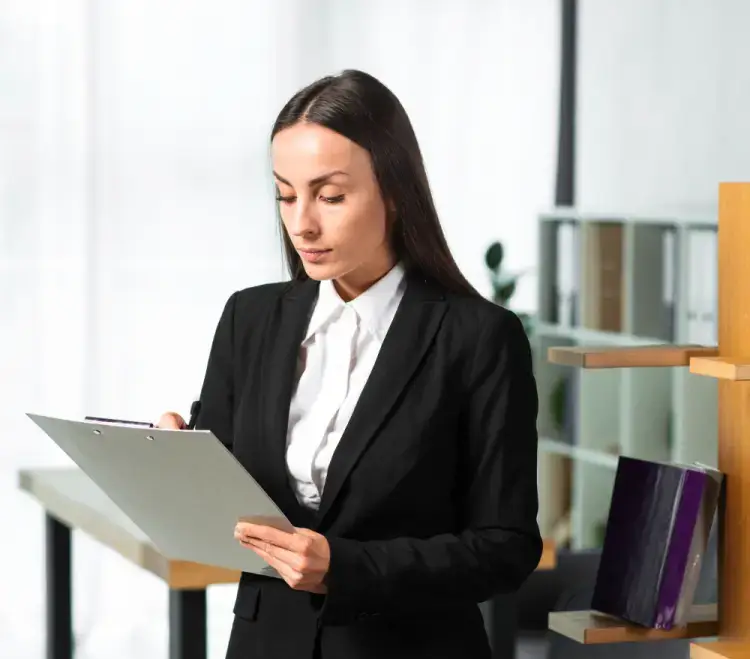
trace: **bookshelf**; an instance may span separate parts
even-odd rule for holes
[[[676,408],[670,433],[673,439],[669,452],[670,459],[695,459],[695,455],[709,452],[709,448],[698,437],[712,428],[716,442],[714,463],[725,475],[725,493],[719,521],[719,600],[716,614],[704,612],[701,625],[680,629],[683,638],[716,637],[713,641],[693,642],[690,652],[692,659],[721,659],[750,657],[750,530],[750,444],[747,440],[750,429],[750,384],[747,380],[750,368],[750,327],[746,310],[750,302],[750,261],[744,253],[750,241],[750,183],[722,183],[719,188],[718,238],[716,245],[717,267],[717,320],[713,332],[718,347],[717,354],[690,356],[688,368],[660,369],[668,373],[679,373],[679,377],[670,378],[672,404]],[[550,615],[550,628],[581,642],[597,632],[597,613],[579,611]],[[685,300],[684,295],[674,305],[683,316],[675,319],[675,337],[681,337],[685,327],[705,321],[710,315],[707,310],[688,307],[698,298]],[[675,422],[678,416],[690,417],[694,413],[692,405],[717,409],[710,429],[707,419],[692,418],[700,424],[697,429]],[[609,636],[607,642],[650,640],[647,633],[640,639],[633,638],[634,626],[616,621],[608,627],[620,630]],[[612,373],[627,373],[628,361],[617,359],[618,351],[614,351],[608,363]],[[703,286],[704,301],[708,297],[705,282],[694,274],[686,271],[684,278],[693,282],[693,286]],[[560,366],[554,362],[566,350],[564,345],[556,351],[550,351],[550,368]],[[638,417],[640,410],[636,407],[622,411]],[[715,385],[717,390],[705,389],[698,381]],[[710,339],[709,327],[698,328]],[[661,431],[655,426],[650,434],[658,437]],[[704,271],[706,280],[711,281],[711,274]],[[654,347],[653,355],[658,356],[660,351]],[[580,375],[589,369],[581,368]]]
[[[689,370],[692,357],[717,357],[717,322],[716,258],[717,218],[706,215],[590,211],[573,208],[557,208],[539,215],[539,241],[538,318],[531,338],[540,399],[539,428],[540,525],[544,536],[554,539],[558,546],[578,550],[601,547],[618,455],[679,461],[698,461],[717,465],[717,383]]]

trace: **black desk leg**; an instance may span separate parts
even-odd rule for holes
[[[52,516],[46,515],[45,523],[46,543],[46,616],[47,634],[46,639],[47,659],[72,659],[73,653],[71,566],[71,529]]]
[[[503,594],[495,597],[491,600],[482,603],[480,607],[484,620],[492,651],[491,655],[493,659],[514,659],[516,655],[517,625],[516,598],[515,594]]]
[[[169,659],[207,659],[207,615],[206,590],[171,590],[170,592],[169,611],[170,622],[169,635]]]

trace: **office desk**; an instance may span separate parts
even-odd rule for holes
[[[171,560],[161,555],[148,538],[83,472],[76,468],[23,470],[19,474],[19,487],[38,500],[45,510],[46,519],[47,659],[73,659],[71,565],[71,531],[76,528],[94,538],[135,564],[161,578],[169,588],[169,659],[205,659],[207,646],[206,629],[206,588],[213,584],[237,583],[240,572],[179,560]],[[538,569],[552,569],[555,563],[554,547],[546,544]]]

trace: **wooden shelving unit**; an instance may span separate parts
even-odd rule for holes
[[[716,431],[718,442],[718,467],[725,475],[725,493],[719,525],[719,602],[716,616],[706,608],[695,612],[697,616],[685,627],[675,631],[679,638],[719,637],[717,641],[691,644],[691,659],[750,659],[750,503],[750,404],[750,384],[747,380],[750,368],[750,323],[746,322],[744,310],[750,305],[750,262],[744,253],[750,241],[750,183],[726,183],[720,185],[718,232],[718,354],[689,357],[690,373],[721,380],[718,386],[718,413],[716,417]],[[581,642],[604,638],[609,642],[652,640],[659,637],[653,631],[633,628],[617,620],[606,620],[592,612],[551,613],[549,627]],[[618,369],[616,352],[611,359],[612,369]]]
[[[689,365],[703,358],[718,356],[715,316],[717,311],[716,258],[706,258],[717,238],[717,218],[675,214],[593,211],[575,208],[557,208],[539,216],[538,315],[532,338],[540,403],[538,427],[541,440],[539,445],[540,523],[544,536],[555,537],[560,547],[575,550],[594,549],[601,545],[619,455],[685,462],[697,461],[717,466],[717,381],[693,373]]]

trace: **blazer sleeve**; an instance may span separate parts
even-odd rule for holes
[[[237,291],[230,296],[225,305],[216,327],[210,350],[200,394],[201,407],[196,422],[196,429],[210,429],[224,445],[231,449],[233,441],[234,389],[234,321]]]
[[[321,612],[323,620],[335,624],[370,615],[415,612],[485,601],[498,593],[516,591],[538,564],[543,550],[537,521],[538,503],[537,478],[537,428],[538,396],[533,372],[529,341],[516,314],[503,310],[486,325],[477,346],[467,386],[465,416],[465,449],[460,468],[460,508],[463,518],[460,532],[427,538],[402,537],[381,541],[360,541],[338,537],[328,537],[331,553],[326,583],[328,591]]]

